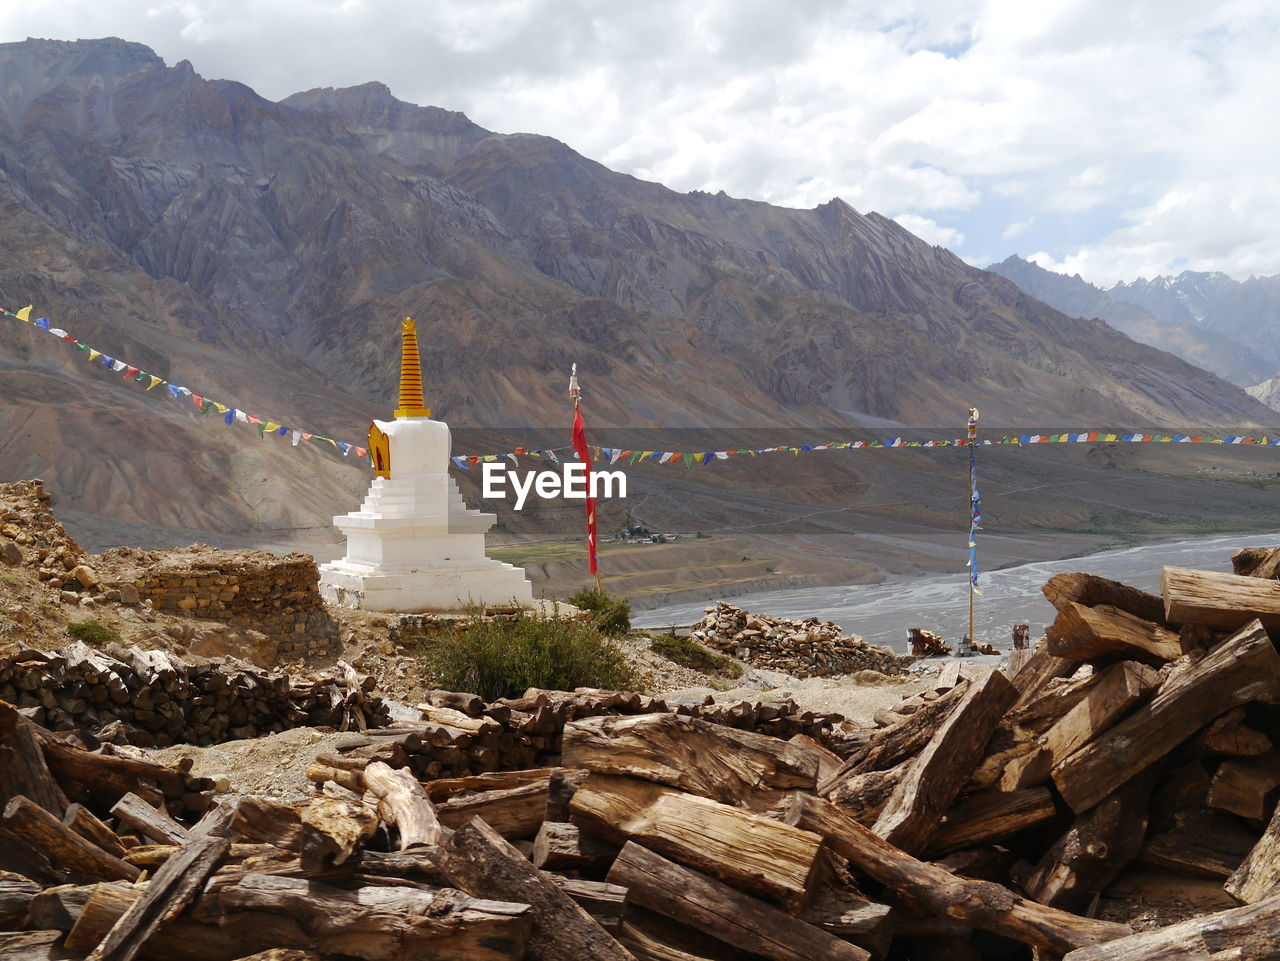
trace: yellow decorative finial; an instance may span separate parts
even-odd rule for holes
[[[395,418],[408,417],[430,417],[432,411],[424,406],[420,360],[414,322],[411,318],[406,318],[402,325],[402,362],[398,406],[394,413]]]

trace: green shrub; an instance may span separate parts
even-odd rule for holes
[[[569,598],[568,603],[592,613],[596,627],[603,633],[610,636],[619,636],[627,633],[630,628],[630,603],[628,599],[613,596],[602,590],[589,588],[585,588]]]
[[[651,637],[650,647],[653,651],[679,665],[708,674],[714,673],[732,679],[740,678],[744,672],[743,665],[731,658],[714,652],[689,638],[670,634]]]
[[[82,621],[72,622],[67,625],[67,630],[73,637],[94,645],[100,645],[120,639],[120,635],[115,629],[96,620],[86,620]]]
[[[638,680],[622,649],[613,641],[603,636],[593,622],[534,613],[522,614],[513,622],[486,619],[474,611],[466,621],[424,641],[420,661],[436,686],[450,690],[478,694],[487,701],[518,696],[531,687],[560,690],[588,687],[625,690],[633,688]]]

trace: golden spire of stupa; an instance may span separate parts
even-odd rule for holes
[[[424,406],[419,350],[417,342],[414,321],[407,317],[402,323],[402,360],[398,407],[394,413],[395,418],[408,417],[430,417],[432,411]]]

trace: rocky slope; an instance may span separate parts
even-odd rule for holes
[[[0,45],[0,301],[11,310],[29,302],[86,341],[210,395],[337,437],[357,439],[394,394],[397,318],[418,317],[433,407],[456,427],[564,424],[564,375],[575,360],[587,386],[592,426],[737,427],[840,425],[867,416],[923,425],[956,424],[971,403],[983,410],[985,424],[1249,424],[1269,418],[1269,411],[1238,389],[1159,350],[1135,343],[1101,322],[1066,316],[874,213],[862,215],[838,200],[807,211],[700,193],[682,194],[608,170],[546,136],[491,134],[455,112],[401,103],[382,85],[306,92],[273,104],[237,82],[203,80],[186,62],[170,67],[144,46],[111,39],[71,42],[36,40]],[[0,438],[5,477],[41,475],[75,507],[150,524],[232,531],[326,528],[328,515],[349,508],[366,477],[349,461],[223,428],[96,370],[44,335],[6,320],[0,327]],[[904,462],[891,479],[870,483],[849,463],[818,468],[818,493],[776,496],[823,503],[901,487],[932,468]]]
[[[1188,302],[1203,311],[1208,291],[1204,285],[1191,289],[1195,297],[1179,297],[1175,286],[1140,281],[1103,290],[1077,275],[1070,277],[1050,271],[1014,255],[986,269],[1015,283],[1021,290],[1071,316],[1100,318],[1137,341],[1164,349],[1194,364],[1242,386],[1256,383],[1271,371],[1273,364],[1263,358],[1263,353],[1222,332],[1204,328],[1200,318],[1191,313]],[[1233,285],[1224,275],[1215,275]]]

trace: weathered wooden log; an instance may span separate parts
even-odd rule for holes
[[[79,803],[74,803],[68,807],[63,817],[63,823],[73,831],[113,856],[122,857],[125,852],[125,848],[118,835],[108,827],[89,810]]]
[[[625,911],[627,890],[623,887],[605,882],[566,877],[545,871],[544,876],[564,892],[610,934],[616,937]]]
[[[1230,758],[1222,763],[1213,776],[1207,802],[1210,807],[1251,819],[1259,820],[1268,816],[1275,806],[1276,799],[1280,792],[1280,750],[1273,749],[1263,754],[1247,757]]]
[[[1084,812],[1115,791],[1123,783],[1158,760],[1216,716],[1252,700],[1272,699],[1280,695],[1280,658],[1261,624],[1254,621],[1214,648],[1200,660],[1169,676],[1152,701],[1054,768],[1053,778],[1062,796],[1077,814]]]
[[[1161,588],[1165,606],[1165,620],[1170,625],[1201,625],[1216,631],[1236,631],[1258,618],[1268,628],[1280,627],[1280,582],[1252,577],[1167,566],[1162,569]]]
[[[548,798],[544,820],[550,822],[568,822],[570,804],[573,795],[581,784],[588,778],[590,772],[563,768],[554,768],[548,780]]]
[[[637,961],[740,961],[745,956],[742,952],[702,932],[632,904],[628,906],[620,927],[619,940]]]
[[[1065,910],[1076,911],[1086,906],[1094,893],[1103,890],[1139,852],[1148,824],[1147,800],[1155,784],[1159,769],[1154,766],[1127,783],[1117,792],[1077,819],[1070,829],[1047,850],[1029,876],[1019,881],[1023,890],[1040,903]]]
[[[61,817],[69,802],[50,771],[39,742],[33,730],[34,725],[20,714],[15,706],[0,699],[0,731],[5,733],[0,740],[0,807],[16,796],[26,797],[57,817]]]
[[[535,836],[544,819],[548,797],[548,781],[540,781],[509,789],[489,791],[453,798],[437,806],[438,817],[443,826],[453,829],[462,827],[474,817],[482,817],[487,824],[506,839],[530,839]]]
[[[575,825],[569,823],[543,822],[533,842],[532,863],[539,868],[556,871],[570,870],[585,871],[607,868],[617,854],[617,848],[583,831]]]
[[[811,961],[815,958],[867,961],[869,953],[713,878],[670,861],[634,842],[627,842],[610,870],[608,880],[627,889],[628,901],[695,928],[737,948],[778,961]]]
[[[64,948],[60,943],[62,939],[62,931],[26,931],[13,933],[0,933],[0,956],[7,961],[79,961],[80,955]]]
[[[434,707],[446,708],[460,712],[470,717],[478,717],[484,712],[485,704],[482,698],[474,694],[454,692],[432,689],[427,692],[426,699],[427,703]]]
[[[839,756],[808,735],[802,734],[797,734],[788,739],[788,743],[814,758],[817,765],[817,779],[819,783],[837,772],[844,765],[844,759]]]
[[[436,845],[443,839],[443,831],[434,806],[421,784],[403,769],[394,770],[381,762],[369,763],[364,773],[364,781],[369,791],[379,798],[379,809],[384,821],[397,827],[399,835],[399,848],[402,850],[415,844]]]
[[[959,802],[948,811],[942,824],[927,849],[930,856],[935,857],[957,850],[1004,840],[1032,827],[1050,821],[1057,813],[1051,792],[1046,787],[1035,787],[1011,792],[978,792]]]
[[[311,802],[300,811],[300,853],[304,865],[310,869],[321,869],[327,865],[343,865],[377,829],[379,819],[366,806],[339,799],[324,797]]]
[[[1202,916],[1100,945],[1080,948],[1067,954],[1063,961],[1245,961],[1277,961],[1280,957],[1280,897],[1272,897],[1253,904]]]
[[[107,853],[65,826],[46,810],[21,795],[10,800],[4,809],[3,824],[76,874],[88,878],[104,880],[136,879],[140,873],[138,869]]]
[[[256,927],[255,938],[268,944],[307,948],[374,961],[414,961],[425,957],[463,961],[512,961],[523,957],[530,930],[528,905],[475,898],[446,888],[366,886],[349,891],[298,878],[252,874],[218,891],[215,905],[202,906],[202,913],[227,926],[251,924]]]
[[[1164,610],[1161,598],[1146,592],[1103,577],[1086,573],[1064,573],[1051,576],[1040,589],[1052,605],[1059,611],[1074,602],[1088,607],[1109,606],[1144,620],[1163,625]]]
[[[802,920],[840,938],[857,942],[861,939],[868,939],[881,932],[887,933],[889,915],[892,910],[890,906],[873,901],[853,891],[833,886],[821,894],[800,916]]]
[[[482,820],[477,818],[456,832],[443,846],[444,855],[443,870],[457,888],[477,896],[497,896],[528,905],[532,924],[529,940],[529,953],[532,958],[553,961],[576,959],[587,961],[627,961],[630,955],[594,919]]]
[[[778,902],[789,909],[802,909],[821,881],[821,839],[815,835],[741,809],[638,779],[593,774],[576,793],[570,806],[573,823],[620,845],[633,839],[655,851]]]
[[[1227,893],[1243,904],[1252,904],[1273,896],[1280,895],[1280,807],[1276,808],[1265,831],[1239,866],[1223,885]]]
[[[814,788],[817,778],[817,760],[808,752],[775,738],[675,714],[651,714],[632,717],[601,716],[569,722],[565,727],[562,756],[565,765],[604,774],[631,776],[650,780],[726,803],[736,803],[753,791],[765,788]]]
[[[1001,790],[1012,791],[1033,786],[1048,779],[1053,767],[1092,741],[1149,694],[1159,683],[1158,675],[1149,667],[1133,662],[1113,664],[1101,671],[1079,702],[1042,735],[1038,749],[1010,760],[998,783]]]
[[[1226,880],[1240,867],[1254,845],[1256,834],[1229,817],[1202,810],[1178,812],[1170,829],[1151,835],[1143,845],[1139,857],[1142,862],[1182,875]]]
[[[1242,757],[1264,754],[1273,748],[1272,741],[1267,735],[1249,726],[1244,708],[1237,708],[1221,716],[1202,731],[1192,744],[1192,750],[1198,754],[1221,755]]]
[[[111,809],[111,814],[140,836],[150,838],[154,843],[161,844],[181,845],[187,840],[189,833],[187,829],[136,795],[130,792],[125,794]]]
[[[121,917],[85,961],[131,961],[164,920],[178,915],[194,897],[206,880],[219,866],[230,849],[233,812],[228,806],[211,811],[191,832],[184,846],[164,864],[148,882],[146,891]]]
[[[910,768],[911,761],[905,761],[895,767],[887,770],[862,773],[837,782],[834,787],[825,797],[859,822],[869,827],[874,825],[890,799]]]
[[[236,832],[247,838],[271,844],[283,850],[300,853],[302,848],[303,832],[301,813],[297,807],[278,803],[261,798],[246,797],[236,801],[233,827]]]
[[[458,795],[480,792],[509,789],[549,781],[558,768],[544,767],[512,771],[506,771],[433,780],[423,785],[430,798],[436,805]],[[581,777],[585,779],[586,774],[581,772]]]
[[[0,930],[13,928],[21,926],[28,913],[30,903],[42,889],[36,882],[22,875],[0,870]]]
[[[1068,677],[1075,673],[1079,666],[1077,662],[1051,655],[1044,646],[1040,646],[1010,680],[1018,692],[1018,698],[1010,710],[1010,714],[1019,711],[1042,694],[1052,681],[1060,677]]]
[[[912,763],[876,821],[874,832],[907,852],[921,851],[926,847],[951,804],[981,758],[987,741],[1003,713],[1017,699],[1017,691],[1001,673],[993,671],[973,683],[921,753]]]
[[[941,867],[917,860],[855,822],[830,803],[815,797],[797,794],[788,822],[822,835],[833,852],[849,861],[855,868],[897,892],[914,909],[1020,941],[1058,955],[1075,947],[1105,943],[1130,933],[1129,926],[1083,918],[1020,897],[996,883],[959,878]]]
[[[1276,579],[1280,571],[1280,548],[1247,548],[1240,549],[1233,554],[1231,560],[1234,573],[1238,575],[1271,579]]]
[[[1047,647],[1054,656],[1095,664],[1131,659],[1158,665],[1181,656],[1184,652],[1179,635],[1157,624],[1109,606],[1088,607],[1078,603],[1069,603],[1060,609],[1053,623],[1046,628]]]
[[[842,783],[864,773],[890,769],[915,756],[927,745],[943,722],[964,696],[969,687],[969,682],[957,685],[935,700],[924,704],[912,714],[888,728],[875,732],[868,742],[865,750],[851,755],[838,770],[818,783],[818,792],[821,796],[830,797],[838,792]]]

